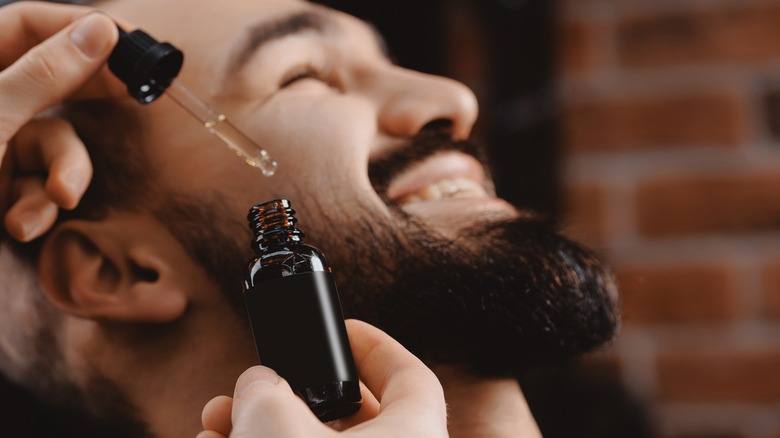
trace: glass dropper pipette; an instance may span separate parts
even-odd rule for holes
[[[251,166],[257,168],[266,176],[272,176],[275,172],[278,163],[273,160],[267,151],[257,145],[227,120],[225,116],[217,112],[199,98],[188,88],[175,81],[169,87],[165,94],[194,117],[199,120],[208,131],[223,141],[225,145]]]
[[[164,93],[196,119],[212,134],[219,138],[226,146],[240,157],[249,165],[258,169],[266,176],[272,176],[275,172],[278,163],[273,160],[267,151],[255,143],[228,121],[224,115],[216,111],[185,86],[174,81],[183,64],[183,53],[169,43],[161,43],[139,29],[129,32],[119,28],[119,40],[108,61],[110,70],[127,85],[129,94],[142,104],[150,103]]]

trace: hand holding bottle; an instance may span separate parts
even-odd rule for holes
[[[89,13],[92,9],[80,6],[47,4],[42,2],[21,2],[0,8],[0,69],[0,135],[0,212],[5,212],[4,224],[8,233],[18,240],[28,241],[43,234],[55,221],[59,208],[74,209],[87,188],[93,171],[87,151],[69,124],[57,118],[36,118],[41,112],[71,97],[105,97],[122,95],[124,88],[103,66],[117,40],[117,30],[113,20],[101,13]]]
[[[411,437],[447,437],[446,409],[441,385],[432,371],[397,342],[379,329],[359,321],[348,320],[347,329],[356,365],[362,382],[363,404],[360,411],[350,417],[338,420],[329,427],[319,421],[302,400],[295,396],[285,381],[268,368],[255,366],[246,371],[238,380],[233,398],[225,396],[215,397],[204,408],[202,418],[204,429],[197,438],[251,438],[263,436],[286,437],[323,437],[341,434],[358,437],[404,436]]]

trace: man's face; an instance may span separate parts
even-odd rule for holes
[[[270,179],[248,166],[168,98],[138,110],[144,127],[138,147],[144,147],[152,160],[158,183],[168,191],[193,199],[220,200],[219,214],[235,232],[213,245],[230,248],[238,260],[248,260],[248,230],[242,222],[250,205],[274,198],[290,198],[308,242],[320,247],[334,265],[346,314],[374,322],[421,352],[433,349],[433,357],[446,360],[461,340],[475,347],[456,360],[471,360],[478,356],[496,362],[509,343],[539,343],[540,354],[559,355],[557,349],[582,351],[610,337],[614,324],[611,299],[607,295],[612,285],[598,261],[554,234],[529,213],[519,212],[496,196],[472,145],[456,141],[466,139],[478,114],[474,94],[457,82],[402,69],[388,61],[374,32],[357,19],[298,0],[234,0],[226,3],[200,0],[168,0],[162,9],[158,0],[112,0],[104,8],[185,51],[185,65],[179,78],[264,148],[280,163],[276,175]],[[447,336],[456,337],[448,348]]]
[[[267,179],[243,162],[179,108],[164,98],[141,111],[146,130],[144,140],[167,186],[194,193],[215,191],[230,198],[235,218],[242,218],[251,204],[281,196],[292,198],[303,224],[315,241],[322,230],[317,230],[316,212],[309,206],[314,199],[339,209],[354,205],[357,198],[375,212],[391,217],[387,207],[368,179],[368,160],[388,154],[430,122],[446,119],[455,138],[467,138],[478,113],[475,98],[467,88],[453,80],[416,73],[394,66],[383,53],[376,35],[367,25],[354,18],[304,2],[288,0],[235,0],[225,4],[219,2],[171,0],[161,9],[154,1],[109,1],[107,9],[135,23],[162,40],[169,40],[186,53],[181,80],[263,147],[280,163],[276,176]],[[489,186],[480,166],[471,156],[454,154],[432,165],[436,170],[407,175],[391,188],[391,197],[399,200],[443,179],[451,179],[457,188],[471,194],[484,195],[482,186]],[[484,215],[507,217],[515,214],[509,205],[491,196],[471,196],[468,201],[449,199],[445,202],[408,204],[408,209],[436,225],[439,230],[448,234]]]

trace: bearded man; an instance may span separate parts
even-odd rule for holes
[[[477,115],[477,101],[465,86],[449,79],[408,71],[390,62],[376,33],[361,20],[300,0],[235,0],[225,4],[198,0],[109,0],[93,4],[106,14],[89,14],[90,8],[25,2],[0,9],[0,29],[7,47],[1,52],[0,95],[6,104],[0,116],[0,132],[9,149],[3,160],[3,188],[11,188],[5,229],[22,244],[6,238],[0,254],[4,283],[0,305],[0,371],[10,380],[49,405],[82,437],[90,429],[99,436],[192,436],[200,429],[199,412],[209,398],[229,393],[237,376],[257,360],[239,289],[251,251],[244,217],[251,204],[274,198],[291,198],[308,242],[322,249],[334,267],[345,315],[377,325],[432,367],[442,381],[452,413],[450,433],[512,433],[512,415],[499,408],[521,406],[522,396],[514,377],[526,369],[587,352],[611,338],[617,325],[615,290],[607,268],[593,254],[560,236],[546,220],[495,197],[481,149],[468,139]],[[136,25],[183,50],[187,60],[179,78],[270,151],[280,164],[276,175],[268,179],[236,157],[172,101],[164,98],[146,107],[136,104],[104,64],[117,38],[111,16],[129,30]]]

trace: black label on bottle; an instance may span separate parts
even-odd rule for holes
[[[283,277],[258,284],[245,292],[244,296],[259,358],[262,364],[273,369],[289,382],[293,390],[340,381],[358,381],[344,323],[336,286],[331,274],[327,272],[310,272]]]

